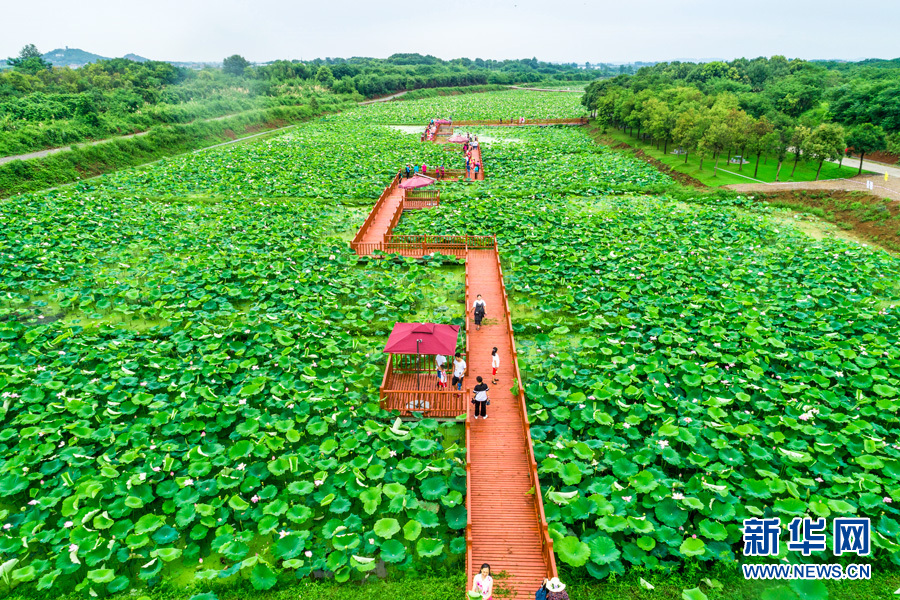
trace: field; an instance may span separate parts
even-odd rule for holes
[[[0,200],[0,383],[4,405],[0,427],[0,549],[4,584],[28,596],[170,589],[232,597],[242,589],[302,594],[313,571],[328,571],[338,584],[367,578],[383,561],[390,581],[414,574],[458,575],[464,564],[465,450],[458,423],[399,422],[377,406],[385,338],[395,320],[462,322],[462,269],[453,259],[358,260],[347,244],[396,169],[409,162],[454,165],[461,158],[386,124],[423,124],[429,118],[563,117],[581,114],[577,95],[522,91],[390,102],[319,119],[273,139],[178,157],[48,192]],[[898,583],[900,474],[898,313],[900,260],[881,250],[839,240],[814,240],[737,194],[674,200],[672,180],[640,161],[595,145],[580,127],[477,129],[485,152],[485,183],[442,183],[441,207],[404,216],[396,233],[497,234],[507,277],[547,515],[565,580],[586,597],[673,597],[666,578],[694,587],[704,573],[726,573],[740,556],[741,520],[753,516],[871,517],[874,552],[871,558],[882,589]],[[767,598],[845,598],[839,588],[767,586]],[[754,597],[724,574],[725,590],[701,584],[709,598]],[[657,592],[641,587],[640,576],[659,585]],[[602,587],[623,577],[628,588]]]

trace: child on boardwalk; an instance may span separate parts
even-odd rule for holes
[[[447,385],[447,377],[446,372],[443,367],[444,366],[439,366],[437,370],[437,387],[441,390],[446,389]]]
[[[493,347],[492,354],[492,384],[496,385],[499,381],[497,375],[498,370],[500,363],[497,347]]]

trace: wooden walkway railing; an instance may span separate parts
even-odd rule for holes
[[[414,189],[412,190],[404,190],[403,205],[403,210],[411,210],[425,208],[431,208],[439,205],[440,201],[440,191],[432,189]]]
[[[497,257],[497,265],[500,275],[500,283],[505,303],[506,322],[510,346],[514,365],[517,406],[520,412],[522,427],[527,442],[528,454],[527,458],[533,486],[535,490],[540,490],[536,461],[533,449],[533,441],[530,435],[530,422],[528,417],[526,400],[518,363],[518,354],[515,343],[507,293],[500,260],[498,252]],[[554,575],[557,571],[553,549],[553,543],[550,536],[541,493],[535,493],[535,515],[541,528],[541,534],[542,554],[551,571]]]
[[[525,123],[520,123],[518,119],[506,119],[508,118],[493,120],[476,120],[454,121],[453,126],[535,126],[546,125],[586,125],[588,122],[588,117],[581,117],[579,118],[557,119],[526,119]]]
[[[389,355],[384,377],[380,390],[380,404],[383,409],[397,411],[402,415],[409,415],[413,412],[422,412],[424,417],[451,418],[465,413],[469,397],[468,390],[458,391],[449,387],[443,391],[436,386],[436,369],[430,365],[431,356],[422,356],[424,360],[417,364],[407,355]]]

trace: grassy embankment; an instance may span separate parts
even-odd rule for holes
[[[760,182],[770,183],[775,181],[777,162],[774,158],[764,156],[760,159],[758,172],[754,178],[756,163],[756,155],[747,156],[748,164],[741,165],[727,163],[727,157],[723,155],[719,160],[717,174],[713,175],[715,161],[708,155],[703,159],[703,170],[700,169],[700,155],[696,153],[689,154],[685,163],[685,156],[672,154],[676,144],[670,143],[667,152],[663,153],[662,144],[658,150],[655,144],[640,140],[635,136],[610,126],[606,132],[599,135],[611,145],[625,144],[639,150],[669,166],[675,170],[698,180],[705,185],[712,187]],[[779,181],[784,182],[814,181],[818,164],[814,162],[801,160],[798,164],[794,176],[790,177],[794,162],[792,153],[782,164]],[[826,162],[822,167],[819,179],[830,179],[854,177],[859,170],[850,166],[840,166]],[[734,155],[740,151],[735,149]]]
[[[350,105],[346,99],[335,95],[323,95],[311,103],[245,112],[228,118],[211,121],[200,121],[186,124],[155,126],[147,135],[80,147],[27,161],[17,160],[0,165],[0,198],[43,189],[154,161],[167,156],[199,149],[263,131],[274,129],[305,120],[321,114],[338,111]]]

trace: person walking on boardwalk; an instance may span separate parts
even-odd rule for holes
[[[547,591],[546,600],[569,600],[568,593],[565,591],[566,585],[561,582],[557,576],[551,579],[544,579],[544,587]]]
[[[492,384],[496,385],[499,381],[497,374],[500,365],[500,361],[497,347],[493,347],[492,352]]]
[[[489,387],[483,381],[483,377],[479,376],[476,379],[477,383],[473,390],[475,394],[473,401],[475,405],[475,420],[480,416],[485,419],[487,418],[486,407],[489,401],[488,394]]]
[[[462,359],[461,354],[457,351],[453,363],[453,372],[452,385],[456,386],[458,391],[461,391],[467,366],[465,360]]]
[[[427,164],[423,163],[422,168],[422,173],[423,175],[427,175]]]
[[[492,600],[493,582],[490,572],[490,564],[484,563],[481,567],[479,573],[474,576],[472,592],[480,593],[482,600]]]
[[[478,294],[475,301],[473,302],[473,306],[472,308],[474,319],[476,326],[476,330],[480,330],[481,324],[483,319],[485,315],[486,304],[483,299],[481,294]]]
[[[480,168],[480,162],[476,160],[474,167],[474,178],[477,179]]]
[[[406,176],[407,180],[410,179],[411,171],[411,166],[412,165],[408,164],[406,166],[405,172],[406,170]]]

